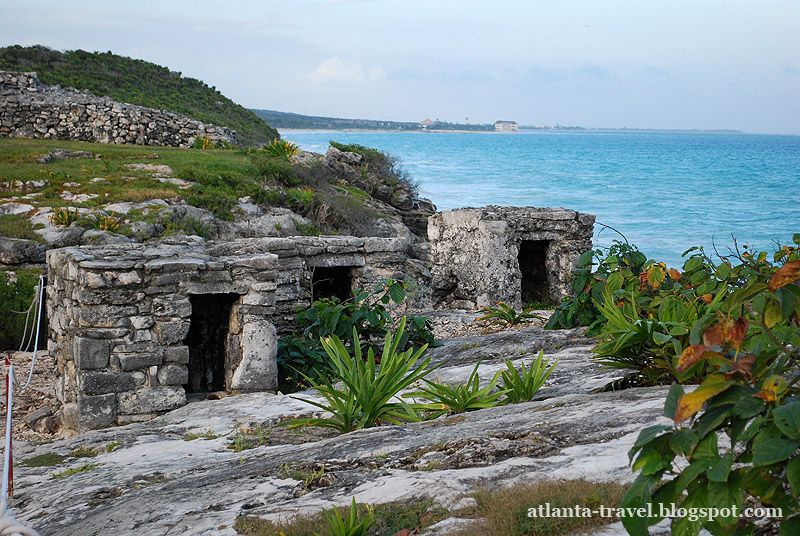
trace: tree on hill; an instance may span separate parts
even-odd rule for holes
[[[279,137],[278,132],[253,113],[224,96],[217,90],[196,79],[184,77],[179,73],[146,61],[116,55],[109,51],[104,53],[79,50],[60,52],[41,45],[27,47],[16,45],[0,49],[0,70],[15,71],[36,71],[42,84],[72,87],[102,96],[108,96],[115,100],[180,113],[207,123],[236,129],[238,142],[248,145],[260,145]]]

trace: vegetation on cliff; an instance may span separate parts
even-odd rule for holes
[[[72,87],[101,96],[108,96],[115,100],[180,113],[204,122],[231,128],[236,131],[238,141],[246,145],[260,145],[279,137],[278,132],[253,113],[224,96],[217,90],[196,79],[183,77],[179,73],[146,61],[112,54],[79,50],[61,52],[42,46],[23,47],[16,45],[0,49],[0,70],[37,72],[42,84]]]

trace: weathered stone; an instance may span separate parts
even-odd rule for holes
[[[113,424],[116,418],[116,394],[107,394],[98,396],[81,396],[78,401],[77,406],[80,417],[80,430],[100,428]]]
[[[188,369],[185,365],[173,364],[167,364],[158,368],[157,376],[158,382],[161,385],[173,386],[178,385],[184,385],[188,383],[189,374]]]
[[[87,395],[94,395],[127,391],[135,388],[136,384],[133,376],[129,373],[89,372],[78,373],[78,386],[81,391]]]
[[[260,317],[247,317],[243,324],[241,344],[242,352],[242,360],[234,372],[231,383],[231,389],[246,391],[261,390],[277,390],[277,368],[276,364],[277,344],[277,338],[275,328],[270,322]]]
[[[45,261],[46,244],[29,240],[0,237],[0,264],[15,265],[33,263],[40,263]]]
[[[190,325],[190,321],[178,320],[172,321],[157,321],[154,328],[160,342],[165,345],[169,345],[182,342],[186,337],[188,333]]]
[[[153,313],[158,316],[179,317],[187,317],[191,315],[192,308],[189,299],[185,297],[175,295],[168,297],[157,297],[153,299]]]
[[[110,348],[109,342],[106,340],[91,339],[82,337],[75,337],[73,344],[73,355],[77,368],[83,370],[102,369],[108,366],[109,362]]]
[[[160,365],[162,363],[163,357],[162,359],[163,350],[159,349],[159,351],[148,353],[132,353],[116,352],[112,355],[119,360],[120,366],[122,370],[128,371],[145,368],[156,365]]]
[[[188,346],[170,346],[165,349],[164,362],[167,363],[173,363],[185,365],[189,363],[189,350]]]
[[[152,389],[140,389],[136,391],[119,394],[117,399],[118,405],[117,411],[122,414],[137,414],[156,413],[171,410],[186,404],[186,397],[183,387],[165,386]]]

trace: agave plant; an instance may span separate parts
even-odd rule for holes
[[[74,209],[69,207],[55,207],[52,214],[50,216],[50,221],[53,225],[61,227],[68,227],[79,218],[79,212],[77,208]]]
[[[404,352],[398,352],[398,345],[403,337],[406,321],[405,316],[401,321],[395,336],[387,332],[380,361],[380,368],[376,368],[376,360],[373,349],[369,348],[365,361],[359,344],[355,344],[353,357],[336,335],[322,340],[322,346],[330,359],[333,371],[332,378],[325,377],[316,379],[306,376],[306,381],[325,399],[324,403],[304,399],[300,399],[331,413],[330,417],[298,419],[285,423],[292,427],[313,426],[333,428],[343,433],[378,425],[385,421],[395,424],[420,421],[419,410],[425,407],[420,404],[411,404],[395,398],[398,393],[423,378],[438,367],[427,368],[430,363],[431,357],[420,360],[427,348],[425,344],[417,350],[410,349]],[[358,333],[354,327],[353,340],[358,341]]]
[[[527,308],[518,313],[511,307],[503,302],[498,302],[496,307],[484,307],[479,311],[484,315],[475,320],[487,324],[503,326],[512,326],[531,319],[537,319],[544,320],[544,317],[533,313],[531,309]]]
[[[404,397],[420,397],[432,402],[424,406],[433,412],[429,417],[434,418],[446,413],[458,413],[493,407],[499,405],[501,397],[506,393],[505,389],[493,391],[500,379],[501,371],[497,372],[493,378],[484,387],[480,387],[480,379],[477,371],[482,361],[479,360],[466,383],[458,384],[442,384],[425,380],[426,386],[417,391],[405,394]]]
[[[338,510],[334,505],[331,512],[324,510],[322,511],[328,522],[328,531],[331,536],[362,536],[366,535],[367,531],[375,522],[374,516],[371,511],[368,511],[366,517],[359,522],[355,497],[353,497],[348,517],[344,520]],[[321,535],[314,533],[318,536]]]
[[[536,358],[526,370],[524,362],[521,365],[521,373],[513,364],[510,360],[505,360],[507,369],[501,371],[504,385],[506,392],[506,398],[508,402],[513,403],[527,402],[532,400],[537,392],[543,385],[552,372],[558,362],[558,358],[551,365],[548,359],[544,359],[542,349]]]
[[[299,153],[299,146],[295,143],[279,139],[275,139],[268,145],[262,146],[261,149],[262,150],[272,157],[287,160],[291,157]]]

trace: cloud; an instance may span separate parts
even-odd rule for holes
[[[347,61],[338,56],[334,56],[327,59],[318,65],[314,72],[308,74],[307,78],[313,82],[321,84],[341,82],[363,82],[367,80],[374,81],[380,80],[386,78],[386,73],[382,67],[376,66],[367,71],[360,63]]]

